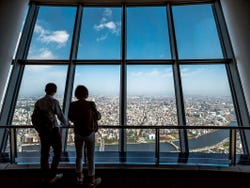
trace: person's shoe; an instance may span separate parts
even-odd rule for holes
[[[63,175],[62,173],[58,174],[55,174],[57,175],[48,182],[51,184],[55,183],[61,179],[62,179]]]
[[[101,178],[96,178],[94,181],[94,183],[89,183],[89,187],[94,188],[100,184],[102,180]]]
[[[81,173],[79,173],[76,178],[76,183],[79,184],[83,184],[84,175]]]

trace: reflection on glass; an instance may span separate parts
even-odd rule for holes
[[[182,81],[185,106],[185,112],[187,125],[206,126],[230,126],[236,123],[236,118],[235,111],[227,78],[226,72],[225,65],[183,65],[180,70],[181,70]],[[199,150],[205,150],[208,152],[213,152],[210,148],[210,142],[214,142],[211,144],[216,146],[215,150],[217,151],[219,145],[225,143],[225,139],[228,139],[229,131],[221,130],[193,129],[195,130],[188,130],[189,142],[191,151],[193,142],[191,142],[192,139],[199,140],[198,143],[204,147]],[[217,139],[221,139],[217,141]],[[221,147],[223,148],[223,144]]]
[[[169,42],[168,33],[167,19],[166,12],[166,7],[134,7],[132,8],[127,8],[127,59],[169,59],[171,58]]]
[[[78,59],[120,59],[120,54],[121,54],[120,50],[121,34],[121,8],[84,8],[83,13],[82,23],[81,30],[79,45],[78,54]]]
[[[130,125],[176,125],[177,123],[176,105],[174,91],[173,78],[172,67],[159,65],[155,66],[147,65],[133,65],[127,67],[127,124]]]
[[[76,8],[68,7],[40,7],[39,12],[31,42],[27,59],[69,59],[70,50],[72,38],[72,35],[74,23],[76,11]]]
[[[192,5],[188,6],[174,6],[173,9],[174,25],[176,34],[178,53],[180,59],[206,59],[221,58],[223,57],[220,43],[214,18],[212,10],[211,5]]]
[[[67,66],[58,66],[36,65],[29,65],[31,66],[26,66],[24,71],[23,78],[20,89],[15,109],[14,116],[12,122],[13,125],[31,125],[31,121],[30,116],[33,110],[35,101],[39,98],[45,95],[45,85],[49,82],[54,82],[57,86],[57,92],[55,96],[59,101],[62,106],[63,101],[63,97],[64,91],[67,72]]]

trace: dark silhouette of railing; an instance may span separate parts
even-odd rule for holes
[[[155,131],[155,152],[156,164],[159,164],[160,152],[160,130],[165,129],[183,130],[196,129],[203,129],[224,130],[228,130],[229,132],[229,160],[231,161],[230,165],[236,166],[236,137],[237,131],[241,131],[250,130],[250,126],[237,126],[232,123],[228,126],[177,126],[173,125],[157,126],[137,126],[130,125],[122,126],[104,125],[100,125],[99,128],[102,129],[154,129]],[[0,126],[0,129],[5,129],[9,131],[10,153],[10,162],[13,163],[15,162],[15,158],[16,154],[13,148],[15,143],[16,128],[17,129],[35,128],[31,125],[10,125],[8,126]],[[66,129],[73,128],[73,126],[61,126],[62,129]]]

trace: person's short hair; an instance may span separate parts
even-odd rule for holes
[[[78,85],[75,90],[75,97],[78,99],[86,98],[84,99],[88,98],[89,93],[87,88],[83,85]]]
[[[47,85],[46,83],[45,90],[46,94],[49,95],[50,95],[57,92],[57,88],[56,84],[52,83],[48,83]]]

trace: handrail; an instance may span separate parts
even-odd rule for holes
[[[228,130],[230,131],[229,136],[229,141],[230,139],[229,146],[229,158],[231,161],[231,165],[235,166],[236,164],[236,136],[237,130],[250,130],[250,126],[239,126],[231,125],[234,123],[232,123],[228,126],[194,126],[186,125],[182,126],[170,125],[161,126],[163,125],[150,126],[148,125],[140,126],[142,125],[136,126],[138,125],[127,125],[123,126],[115,125],[99,125],[100,130],[101,129],[155,129],[156,140],[155,144],[156,144],[155,150],[156,164],[159,164],[160,159],[159,161],[160,154],[159,156],[160,151],[159,142],[160,140],[159,135],[160,137],[159,130],[162,129],[178,129],[176,130],[185,129],[207,129],[224,130]],[[23,128],[35,128],[31,125],[0,125],[0,129],[10,129],[10,145],[13,146],[12,144],[15,142],[15,135],[16,129]],[[11,147],[10,152],[11,153],[10,160],[12,162],[14,162],[14,156],[16,156],[16,154]],[[65,129],[71,128],[75,128],[73,127],[75,126],[72,125],[68,126],[60,126],[60,128],[67,128]]]
[[[99,128],[103,128],[122,129],[160,129],[212,129],[219,130],[217,129],[226,130],[250,130],[250,126],[210,126],[194,126],[186,125],[182,126],[174,125],[153,125],[155,126],[149,125],[126,125],[122,126],[118,125],[99,125]],[[12,128],[10,129],[19,128],[35,128],[31,125],[0,125],[0,129],[7,128]],[[69,126],[60,126],[60,128],[74,128],[73,124]]]

